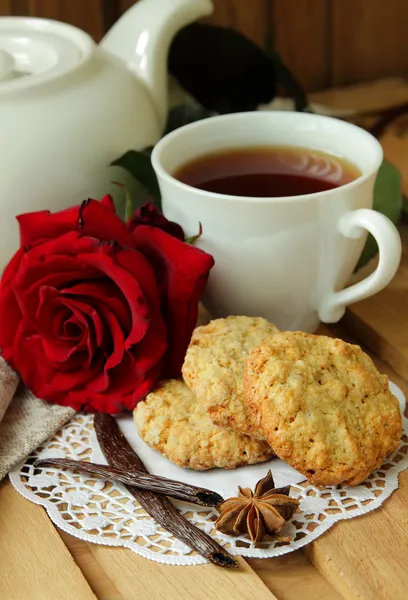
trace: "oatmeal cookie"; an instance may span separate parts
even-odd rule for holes
[[[223,428],[218,427],[212,423],[205,408],[199,403],[182,380],[168,380],[159,384],[157,388],[147,396],[145,400],[139,403],[134,411],[134,418],[141,438],[150,446],[181,467],[187,467],[197,470],[206,470],[214,467],[229,468],[266,461],[275,454],[266,442]]]
[[[182,370],[183,377],[188,387],[193,391],[197,398],[207,409],[212,422],[219,426],[230,428],[236,431],[258,437],[262,437],[249,409],[244,401],[243,378],[245,360],[250,349],[260,344],[264,338],[278,332],[277,328],[266,320],[259,317],[232,316],[214,320],[207,325],[196,328],[193,333]]]
[[[298,332],[282,332],[265,340],[260,346],[252,350],[246,363],[244,380],[247,402],[259,421],[261,429],[278,456],[306,476],[311,483],[320,486],[335,485],[343,482],[350,485],[357,485],[384,462],[385,458],[395,450],[403,433],[399,403],[389,390],[387,376],[380,374],[369,357],[358,347],[337,339]]]

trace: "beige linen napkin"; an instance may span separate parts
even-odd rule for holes
[[[76,413],[73,409],[46,402],[37,398],[21,384],[19,386],[19,377],[0,356],[0,480],[18,463],[26,457],[45,440],[52,435]]]
[[[4,360],[0,356],[0,423],[3,418],[6,411],[15,393],[19,383],[19,378],[17,374],[12,370]]]

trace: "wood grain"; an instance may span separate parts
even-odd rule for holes
[[[310,101],[328,106],[339,111],[348,111],[355,112],[360,114],[373,113],[408,103],[408,82],[405,78],[399,77],[388,77],[383,79],[368,83],[363,83],[347,86],[337,87],[318,92],[313,92],[309,94]]]
[[[335,590],[319,572],[314,568],[301,550],[289,554],[271,559],[248,559],[248,563],[267,586],[276,596],[280,600],[341,600],[341,596]]]
[[[12,0],[0,0],[0,15],[3,16],[7,15],[12,14]]]
[[[305,554],[336,589],[348,600],[390,600],[405,600],[408,587],[408,571],[406,567],[406,553],[402,549],[408,548],[408,533],[406,511],[406,500],[408,492],[408,472],[400,474],[400,489],[377,510],[370,514],[338,524],[315,542],[306,547]]]
[[[267,588],[261,580],[243,559],[239,559],[240,565],[240,570],[220,569],[210,564],[191,567],[183,567],[163,565],[145,559],[124,548],[112,548],[89,544],[88,547],[93,556],[123,600],[134,600],[137,593],[137,600],[174,600],[194,598],[194,600],[208,600],[213,598],[223,600],[247,600],[252,597],[261,600],[276,600],[276,596]]]
[[[105,572],[92,553],[91,549],[92,545],[84,541],[74,537],[61,530],[56,528],[62,540],[71,554],[98,600],[123,600],[123,596],[119,591],[113,582]]]
[[[214,10],[212,15],[202,21],[221,26],[234,28],[248,37],[262,47],[264,46],[267,32],[268,22],[268,6],[271,0],[251,0],[250,2],[243,0],[213,0]],[[118,13],[121,14],[134,4],[136,0],[118,0]]]
[[[90,600],[96,598],[45,512],[42,508],[29,502],[17,493],[6,479],[0,486],[0,596],[1,600],[24,600],[29,598],[35,600]]]
[[[340,84],[372,79],[392,75],[406,73],[408,69],[408,53],[403,51],[407,32],[408,12],[408,3],[404,0],[369,0],[331,0],[331,7],[332,15],[330,36],[332,41],[332,84],[336,85]]]
[[[240,2],[236,0],[213,0],[214,8],[214,13],[203,21],[227,27],[231,27],[239,31],[245,35],[260,46],[264,47],[268,28],[267,9],[270,0],[252,0],[249,2]]]
[[[344,320],[344,326],[350,330],[358,341],[362,341],[378,356],[393,368],[395,372],[408,382],[408,225],[401,225],[400,231],[403,242],[403,251],[401,264],[396,275],[390,284],[383,290],[374,296],[349,307]]]
[[[122,14],[129,8],[134,4],[135,4],[137,0],[117,0],[118,12],[118,14]]]
[[[91,35],[94,39],[98,40],[102,37],[105,28],[104,17],[104,5],[103,0],[26,0],[25,4],[27,5],[25,12],[22,13],[20,8],[20,14],[29,14],[35,16],[59,20],[76,26],[84,30]]]
[[[274,38],[276,47],[285,61],[308,91],[332,85],[372,79],[390,75],[404,75],[408,70],[408,53],[403,51],[406,37],[406,25],[408,17],[408,3],[404,0],[322,0],[214,0],[214,14],[206,21],[219,25],[235,28],[263,47],[267,32]],[[99,40],[116,18],[134,4],[136,0],[0,0],[0,14],[31,15],[58,19],[79,26]]]
[[[396,166],[400,171],[402,179],[402,188],[404,196],[408,198],[408,139],[399,137],[386,131],[381,140],[382,145],[386,159]]]
[[[328,25],[329,13],[327,0],[275,0],[269,3],[269,11],[270,29],[273,33],[274,46],[279,53],[283,60],[300,82],[307,90],[318,89],[328,86],[330,81],[329,64],[330,48],[329,50]]]
[[[249,565],[272,593],[280,600],[299,600],[299,596],[304,600],[341,600],[340,596],[326,580],[306,558],[301,550],[291,554],[266,560],[258,559],[248,559]],[[58,532],[99,600],[123,600],[124,596],[96,559],[92,551],[93,546],[62,531]]]

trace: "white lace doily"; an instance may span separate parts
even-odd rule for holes
[[[140,507],[122,485],[108,483],[96,478],[53,468],[34,469],[33,462],[40,457],[68,457],[74,459],[103,461],[98,449],[92,445],[93,431],[92,416],[76,415],[73,420],[10,473],[10,479],[15,489],[28,499],[45,507],[52,521],[63,530],[81,539],[95,543],[114,546],[124,546],[145,557],[163,563],[178,565],[194,565],[207,561],[161,528]],[[237,485],[251,486],[271,468],[277,485],[282,485],[287,482],[294,483],[291,494],[300,499],[300,509],[286,526],[281,535],[292,535],[290,544],[269,539],[255,548],[245,536],[234,538],[215,531],[213,524],[217,514],[215,509],[207,509],[180,502],[175,503],[188,519],[214,537],[233,554],[248,557],[266,558],[281,555],[298,549],[320,536],[338,521],[355,517],[378,508],[398,486],[398,473],[408,467],[408,419],[403,417],[403,436],[400,446],[381,468],[372,474],[366,482],[356,487],[331,487],[320,490],[302,481],[303,477],[282,462],[275,459],[263,464],[229,471],[217,470],[201,473],[178,468],[149,448],[139,439],[130,419],[121,419],[120,425],[148,468],[154,473],[199,484],[219,492],[225,497],[236,495]],[[391,390],[399,399],[402,411],[405,411],[405,397],[398,387],[390,383]]]

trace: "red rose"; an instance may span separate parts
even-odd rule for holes
[[[110,196],[99,202],[90,199],[81,205],[54,214],[44,211],[19,216],[21,247],[4,271],[0,286],[0,345],[4,357],[20,374],[25,384],[39,397],[77,409],[85,408],[114,413],[133,408],[162,376],[178,377],[197,314],[198,302],[213,263],[211,256],[150,225],[138,225],[132,233],[116,215]]]
[[[152,202],[148,201],[134,212],[128,222],[128,228],[132,233],[140,224],[150,225],[158,228],[168,233],[179,240],[184,241],[184,231],[180,225],[167,219],[161,212]]]

